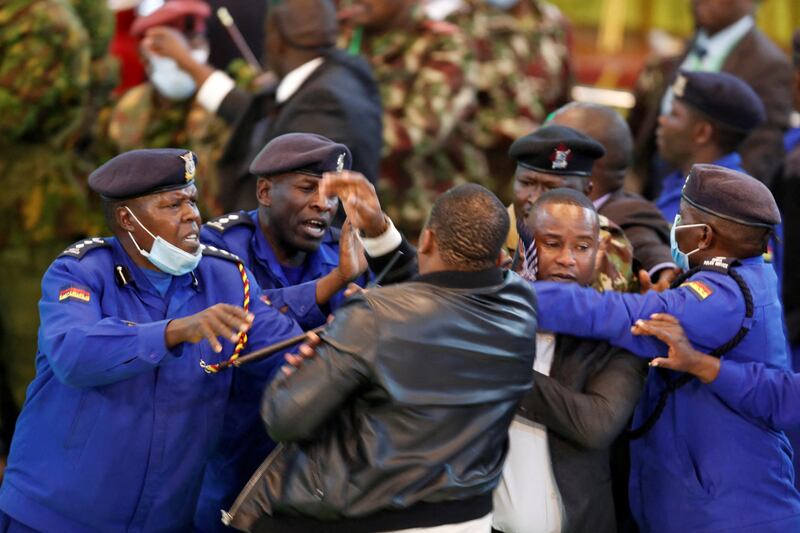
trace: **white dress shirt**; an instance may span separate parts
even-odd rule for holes
[[[564,515],[563,503],[554,476],[550,456],[546,427],[516,415],[509,429],[509,451],[505,462],[501,479],[494,493],[493,527],[506,533],[557,533],[562,530]],[[555,335],[551,333],[536,333],[536,355],[533,370],[549,376],[555,350]]]
[[[197,101],[203,108],[212,113],[216,113],[225,97],[235,88],[235,82],[224,71],[218,70],[211,74],[201,86],[197,93]],[[276,89],[276,100],[278,104],[282,104],[295,94],[307,79],[324,62],[324,58],[317,57],[292,70],[282,78]]]

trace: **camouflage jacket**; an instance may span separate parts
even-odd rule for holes
[[[110,113],[106,135],[114,154],[138,148],[153,148],[180,147],[192,150],[198,155],[198,175],[201,204],[205,216],[212,217],[222,213],[216,199],[219,187],[214,161],[218,160],[227,139],[229,131],[222,119],[204,109],[192,98],[182,102],[171,101],[160,97],[148,81],[132,88],[122,95]]]
[[[591,286],[601,292],[609,291],[626,292],[638,292],[639,288],[638,281],[633,271],[633,247],[621,228],[616,224],[603,215],[598,215],[600,220],[600,241],[595,266],[595,278]],[[510,230],[505,245],[510,257],[514,257],[519,242],[519,238],[516,228],[516,219],[512,204],[508,209],[510,220]]]
[[[4,179],[5,193],[0,200],[0,248],[14,246],[23,248],[61,241],[72,241],[98,229],[99,213],[89,205],[85,180],[86,170],[73,151],[74,134],[79,130],[86,113],[91,54],[89,36],[67,0],[0,0],[0,142],[0,174]]]
[[[464,7],[451,15],[450,19],[474,40],[478,73],[479,106],[473,120],[466,123],[470,128],[471,138],[476,145],[485,149],[499,147],[506,149],[513,140],[529,133],[542,123],[548,113],[569,101],[572,78],[568,39],[569,31],[566,19],[555,6],[536,0],[521,0],[515,10],[521,11],[502,10],[489,4],[484,0],[465,0]]]
[[[10,141],[47,139],[56,146],[80,124],[86,100],[86,93],[89,83],[91,51],[87,32],[74,11],[66,0],[0,0],[0,117],[0,146]]]
[[[364,34],[359,51],[369,60],[380,89],[383,108],[383,156],[381,168],[380,193],[390,215],[399,227],[410,232],[420,229],[437,195],[465,178],[460,176],[460,170],[467,166],[460,154],[464,140],[457,137],[456,125],[473,111],[475,104],[475,73],[471,45],[463,33],[453,24],[426,19],[418,8],[414,13],[415,28],[394,29],[379,35]],[[340,43],[346,49],[355,32],[351,29],[344,29]]]

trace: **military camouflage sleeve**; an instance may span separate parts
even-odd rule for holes
[[[0,4],[0,116],[4,117],[0,124],[0,135],[6,139],[17,139],[25,137],[49,138],[64,135],[80,124],[86,89],[89,81],[90,53],[89,41],[86,31],[70,5],[64,0],[2,0]]]
[[[413,152],[418,155],[428,154],[440,148],[458,123],[475,106],[475,65],[471,46],[465,36],[453,25],[443,29],[435,28],[420,36],[405,56],[403,68],[399,72],[415,72],[414,81],[409,86],[402,80],[386,80],[382,88],[384,107],[384,138],[387,151],[393,154]],[[426,22],[424,24],[447,24],[443,23]]]

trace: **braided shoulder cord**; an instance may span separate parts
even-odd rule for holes
[[[244,266],[241,262],[237,262],[237,267],[240,273],[243,285],[243,291],[244,295],[242,307],[244,308],[245,312],[249,312],[250,300],[250,284]],[[248,340],[247,332],[241,332],[229,361],[232,362],[238,359]],[[219,372],[219,363],[211,364],[207,364],[204,360],[200,360],[200,365],[206,373],[212,374]]]
[[[669,396],[692,380],[694,376],[685,373],[675,380],[668,379],[669,374],[667,370],[658,367],[658,372],[667,383],[667,387],[661,392],[655,409],[639,427],[628,431],[626,435],[631,441],[642,437],[654,426],[661,416],[665,408]],[[745,303],[745,318],[752,318],[754,314],[754,305],[751,291],[739,273],[731,268],[727,272],[738,285],[744,297]],[[719,357],[735,348],[743,339],[749,331],[748,327],[742,326],[736,334],[729,341],[710,352],[709,355]],[[695,267],[681,275],[672,283],[671,288],[676,288],[689,278],[702,269],[701,267]]]

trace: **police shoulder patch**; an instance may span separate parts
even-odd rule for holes
[[[219,258],[223,259],[237,263],[241,263],[242,261],[238,256],[225,250],[209,245],[203,245],[202,252],[204,256],[210,256]]]
[[[75,301],[85,303],[91,302],[91,294],[88,287],[80,285],[65,285],[59,289],[58,296],[58,302]]]
[[[104,247],[110,247],[111,245],[106,239],[95,237],[93,238],[85,239],[72,244],[57,257],[73,257],[81,260],[89,251]]]
[[[706,299],[713,294],[714,291],[706,284],[701,281],[689,281],[680,285],[680,287],[686,287],[701,301]]]
[[[231,213],[217,217],[206,222],[204,225],[220,233],[223,233],[236,226],[243,225],[254,227],[256,227],[249,215],[246,211],[240,211],[235,213]]]

